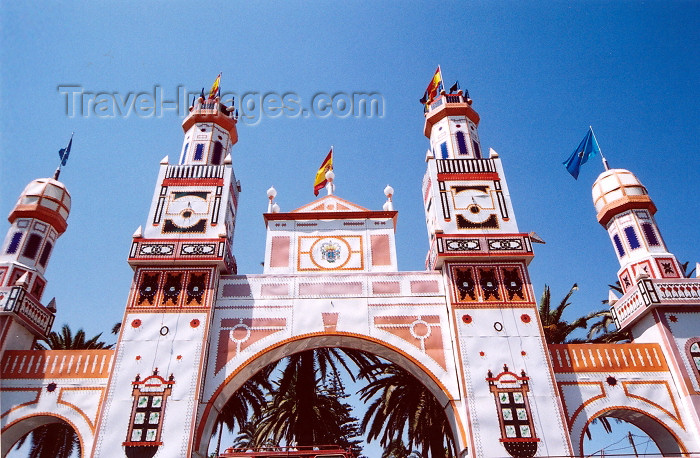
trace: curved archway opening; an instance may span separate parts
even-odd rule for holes
[[[588,439],[584,428],[579,441],[579,455],[584,456],[598,456],[624,453],[627,451],[631,454],[642,454],[662,456],[680,456],[687,451],[682,442],[667,425],[643,411],[633,408],[625,408],[616,407],[602,410],[594,415],[587,421],[586,426],[591,432],[592,440]],[[612,434],[606,434],[606,429],[602,424],[606,419],[612,430]]]
[[[212,441],[217,435],[216,423],[222,408],[249,379],[269,365],[274,364],[285,358],[305,351],[326,348],[335,348],[357,350],[373,355],[393,364],[418,381],[437,402],[441,411],[445,413],[448,425],[445,430],[453,437],[456,448],[461,448],[465,441],[464,431],[450,395],[441,381],[416,359],[384,342],[360,335],[345,333],[320,333],[315,335],[306,335],[300,338],[293,338],[278,343],[266,349],[237,368],[217,390],[205,410],[197,429],[196,446],[200,454],[204,455],[217,447],[211,446],[217,441]],[[364,405],[358,405],[355,398],[351,404],[364,410]]]
[[[63,417],[43,414],[24,417],[7,425],[2,431],[2,446],[0,456],[5,457],[16,458],[28,456],[31,449],[35,449],[40,456],[82,456],[83,442],[75,426]]]

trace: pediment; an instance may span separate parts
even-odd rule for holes
[[[318,199],[294,210],[290,213],[317,213],[340,212],[367,212],[370,210],[333,195],[329,195]]]

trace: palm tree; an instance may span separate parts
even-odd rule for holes
[[[41,350],[75,350],[98,349],[111,349],[114,344],[108,344],[99,340],[102,334],[101,333],[91,338],[86,340],[86,335],[84,329],[79,329],[74,336],[68,324],[63,324],[60,334],[54,331],[49,334],[43,343],[40,341],[36,343],[35,348]]]
[[[454,448],[453,440],[447,418],[441,405],[428,389],[414,377],[393,363],[384,362],[360,373],[371,381],[359,391],[361,399],[366,402],[372,401],[363,418],[361,426],[363,432],[367,432],[367,441],[380,438],[380,443],[383,447],[397,449],[397,441],[401,442],[405,436],[408,441],[408,451],[414,446],[419,446],[423,457],[436,456],[451,456]]]
[[[420,458],[420,453],[415,450],[411,450],[406,446],[402,440],[397,439],[391,441],[384,449],[381,458]]]
[[[356,371],[379,363],[379,358],[367,353],[351,349],[331,348],[321,348],[297,353],[270,365],[247,382],[229,401],[221,412],[220,419],[232,431],[235,424],[239,425],[239,432],[254,420],[250,438],[241,436],[241,445],[248,447],[259,447],[282,443],[301,445],[336,444],[345,446],[358,444],[353,423],[350,406],[342,402],[345,396],[340,374],[347,375],[354,381]],[[271,384],[269,380],[274,372],[280,373],[278,379]]]
[[[33,458],[67,458],[77,451],[80,456],[80,442],[73,428],[64,422],[45,424],[33,430],[21,437],[17,443],[16,450],[21,447],[31,435],[31,443],[28,457]],[[59,334],[53,330],[43,342],[36,342],[35,348],[41,350],[71,350],[94,349],[110,349],[113,345],[100,341],[101,333],[87,340],[84,330],[80,329],[74,335],[68,325],[64,323]]]
[[[567,343],[582,342],[585,340],[579,338],[569,339],[569,335],[578,328],[585,329],[588,323],[591,319],[598,318],[605,312],[610,313],[606,310],[599,310],[578,318],[570,323],[562,319],[563,312],[571,304],[569,300],[572,295],[578,288],[575,282],[569,291],[556,308],[551,309],[551,293],[548,285],[544,285],[544,290],[539,303],[539,313],[544,331],[544,335],[545,339],[548,344],[558,344]]]

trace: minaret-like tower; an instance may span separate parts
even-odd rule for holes
[[[30,182],[20,196],[8,219],[11,224],[4,241],[0,255],[0,354],[6,350],[30,350],[36,339],[44,337],[49,333],[54,320],[55,306],[53,300],[46,306],[42,305],[42,296],[47,282],[44,276],[53,249],[58,238],[65,232],[71,205],[70,195],[63,183],[51,178],[42,178]]]
[[[113,456],[116,450],[124,450],[129,457],[172,456],[191,456],[195,418],[202,386],[211,316],[220,274],[236,274],[236,262],[231,252],[240,187],[233,173],[230,152],[237,139],[235,111],[220,102],[218,97],[200,98],[192,106],[182,125],[185,134],[178,164],[170,164],[167,155],[161,162],[155,190],[146,225],[136,230],[129,254],[129,263],[134,270],[134,278],[116,349],[115,365],[97,430],[94,456]]]
[[[611,169],[602,173],[594,183],[592,193],[598,221],[608,232],[620,264],[618,276],[622,289],[626,292],[641,278],[683,278],[680,266],[674,255],[668,251],[655,220],[656,207],[644,187],[634,174],[625,169]]]
[[[518,229],[500,156],[492,149],[485,156],[478,135],[479,116],[472,106],[472,101],[460,91],[452,94],[442,92],[426,105],[424,134],[430,141],[430,149],[426,154],[427,169],[423,182],[423,198],[430,244],[426,264],[428,270],[441,270],[448,294],[448,304],[458,349],[460,386],[468,408],[464,414],[470,418],[472,443],[469,450],[476,455],[488,455],[530,457],[536,454],[568,455],[572,452],[568,439],[552,432],[566,427],[551,373],[541,369],[550,366],[527,266],[533,257],[530,237]]]
[[[618,299],[611,293],[610,308],[617,327],[630,330],[633,338],[633,343],[659,343],[673,377],[675,388],[683,400],[682,404],[692,421],[687,427],[689,431],[700,431],[700,332],[700,278],[687,278],[675,256],[668,251],[654,217],[656,207],[646,189],[634,174],[625,169],[610,169],[602,173],[594,183],[592,193],[598,220],[608,232],[620,264],[618,275],[624,295]]]
[[[461,90],[455,94],[442,93],[426,108],[424,134],[430,141],[431,149],[426,152],[427,169],[423,182],[423,195],[430,246],[426,262],[427,269],[439,269],[446,260],[493,256],[511,258],[515,257],[528,263],[532,256],[531,242],[526,234],[519,234],[500,158],[495,151],[490,150],[488,158],[483,155],[478,135],[479,114],[472,108],[472,100],[465,97]]]

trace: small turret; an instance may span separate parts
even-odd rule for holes
[[[41,300],[46,284],[44,274],[57,239],[65,232],[71,205],[71,198],[64,184],[52,178],[42,178],[31,181],[23,191],[8,218],[11,226],[6,235],[0,254],[0,326],[4,329],[9,329],[6,340],[2,342],[0,353],[8,349],[30,349],[36,337],[45,337],[50,330],[55,316],[55,305],[43,306]]]
[[[231,149],[238,139],[236,124],[236,112],[233,104],[228,107],[220,101],[220,97],[216,96],[205,99],[201,96],[190,109],[190,113],[184,120],[182,126],[185,134],[179,162],[180,165],[223,165],[225,158],[230,154]]]
[[[625,169],[610,169],[602,173],[594,183],[592,194],[598,221],[608,232],[621,266],[618,275],[622,288],[626,291],[640,275],[650,278],[678,278],[682,276],[680,267],[674,255],[668,251],[653,215],[657,209],[646,189],[634,174]]]

